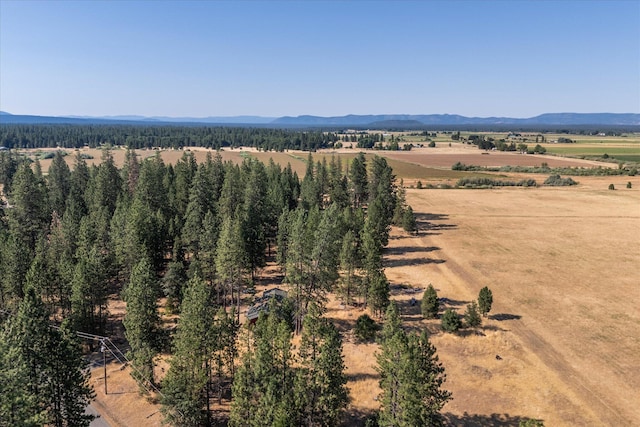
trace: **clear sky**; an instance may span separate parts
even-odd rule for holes
[[[486,117],[491,116],[528,117],[548,112],[640,112],[640,1],[558,1],[327,1],[323,2],[219,1],[65,1],[26,1],[0,0],[0,110],[15,114],[64,115],[228,116],[241,115],[280,116],[284,115],[405,114],[447,113]]]

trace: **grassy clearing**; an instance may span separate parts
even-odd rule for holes
[[[478,344],[495,353],[483,359],[467,352],[464,339],[458,347],[437,335],[434,340],[447,369],[448,380],[455,397],[451,410],[483,414],[498,412],[543,418],[546,425],[638,425],[640,417],[636,391],[640,385],[640,374],[627,368],[640,362],[640,322],[637,307],[637,266],[640,261],[639,194],[637,190],[606,191],[605,178],[590,178],[602,184],[596,189],[585,186],[567,188],[507,189],[478,191],[408,191],[407,199],[417,213],[430,214],[422,242],[424,246],[442,248],[425,255],[444,263],[426,263],[413,252],[415,267],[405,262],[401,271],[386,271],[389,278],[412,282],[406,276],[411,268],[418,283],[432,282],[443,296],[466,303],[476,296],[482,286],[488,285],[494,293],[494,314],[519,315],[519,320],[505,320],[495,323],[500,336],[524,345],[524,352],[510,352],[491,347],[488,330]],[[472,364],[487,368],[494,376],[483,380],[480,375],[464,369]],[[498,364],[493,357],[497,352],[513,369],[506,372],[507,363]],[[407,248],[409,239],[404,239],[396,244]],[[457,407],[467,395],[471,400]],[[640,177],[626,178],[636,184]],[[476,379],[483,387],[473,387]]]

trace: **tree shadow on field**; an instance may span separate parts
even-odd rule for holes
[[[415,216],[417,229],[420,234],[430,235],[434,235],[441,234],[440,231],[447,230],[456,229],[457,225],[453,224],[437,223],[433,223],[433,221],[444,221],[448,220],[449,216],[445,214],[417,213]]]
[[[350,381],[362,381],[370,379],[376,380],[376,381],[380,379],[380,378],[379,374],[366,373],[362,372],[360,372],[356,373],[346,374],[347,380]]]
[[[477,336],[486,336],[486,335],[483,330],[485,328],[481,327],[475,328],[463,327],[465,328],[459,329],[456,333],[457,335],[462,337]]]
[[[518,320],[522,318],[522,316],[521,315],[502,313],[498,314],[494,314],[489,316],[490,319],[499,321],[514,320]]]
[[[348,333],[354,329],[356,319],[361,314],[353,317],[353,319],[347,319],[331,318],[330,320],[334,325],[339,332],[344,333]]]
[[[408,253],[426,253],[440,250],[442,248],[433,246],[428,247],[406,246],[401,246],[399,247],[385,248],[385,254],[390,255],[402,255]]]
[[[483,325],[480,327],[484,330],[489,331],[499,331],[504,332],[508,331],[508,329],[504,329],[495,325]]]
[[[440,308],[446,310],[447,308],[456,307],[460,307],[464,305],[466,305],[470,303],[470,301],[456,300],[444,297],[440,298],[439,297]]]
[[[512,416],[508,414],[496,414],[496,413],[489,415],[469,414],[465,412],[463,415],[457,415],[449,413],[444,414],[445,421],[445,425],[449,426],[480,427],[518,427],[521,421],[527,421],[530,417]]]
[[[384,266],[390,268],[396,267],[411,266],[423,265],[432,264],[441,264],[447,261],[443,259],[425,258],[409,258],[407,259],[401,259],[385,260]]]

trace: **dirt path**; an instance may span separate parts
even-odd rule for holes
[[[597,418],[602,425],[630,425],[630,420],[621,413],[620,408],[615,407],[613,402],[606,400],[605,396],[588,386],[583,376],[574,369],[566,359],[538,334],[534,332],[520,319],[513,319],[509,325],[512,332],[518,335],[525,346],[539,358],[551,370],[558,375],[564,383],[584,401],[585,405]],[[457,261],[456,256],[442,249],[441,253],[446,262],[441,268],[448,269],[466,285],[468,290],[472,289],[472,284],[477,282],[472,274],[465,270]],[[505,313],[509,311],[509,307],[505,307],[500,302],[496,302],[491,310],[497,313]],[[437,235],[428,240],[438,241]],[[422,244],[432,243],[422,239]]]

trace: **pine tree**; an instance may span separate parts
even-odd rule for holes
[[[218,311],[214,320],[214,331],[212,334],[213,339],[212,372],[210,379],[213,389],[218,391],[218,403],[222,404],[222,394],[227,388],[228,381],[233,379],[235,372],[235,364],[237,356],[237,346],[236,342],[239,326],[235,321],[233,310],[229,313],[221,307]]]
[[[389,305],[389,284],[385,274],[381,269],[373,275],[370,279],[368,293],[368,303],[374,315],[381,316],[386,307]]]
[[[387,219],[389,223],[391,223],[396,204],[396,200],[394,184],[395,177],[392,173],[392,169],[388,164],[385,158],[375,155],[371,163],[371,169],[369,175],[369,180],[368,184],[369,188],[369,204],[379,197],[382,200],[385,211],[384,215]]]
[[[210,289],[203,280],[198,277],[193,277],[188,283],[181,308],[181,314],[174,343],[173,356],[170,361],[170,367],[163,382],[163,388],[162,411],[165,416],[165,421],[177,426],[198,426],[205,423],[209,417],[209,412],[203,410],[208,404],[208,387],[210,371],[210,361],[212,350],[212,330],[211,326],[215,315],[212,303],[212,297]]]
[[[202,264],[203,279],[213,286],[216,278],[216,263],[215,265],[217,247],[220,231],[216,216],[212,211],[207,211],[203,220],[201,237],[200,240],[200,250],[198,257]]]
[[[234,218],[241,207],[242,207],[244,194],[240,189],[244,188],[241,178],[240,170],[237,165],[226,164],[225,169],[224,181],[219,201],[219,220],[222,224],[226,218]]]
[[[48,316],[40,299],[33,288],[28,288],[14,319],[7,321],[3,329],[0,346],[5,345],[9,348],[0,357],[0,378],[10,375],[8,369],[16,373],[17,377],[1,387],[7,387],[9,394],[0,393],[0,411],[3,411],[1,421],[7,412],[7,419],[17,421],[9,425],[20,425],[23,421],[26,425],[43,424],[52,425],[57,427],[88,426],[93,417],[85,413],[85,408],[94,396],[89,380],[89,374],[78,341],[65,322],[59,330],[50,328]],[[14,359],[5,364],[5,355],[14,355]],[[26,373],[23,384],[15,383]],[[10,401],[5,402],[5,396],[10,397]],[[29,396],[25,396],[25,389]]]
[[[402,178],[396,192],[396,203],[392,223],[398,226],[402,226],[405,211],[407,207],[406,202],[406,191],[404,187]]]
[[[340,209],[346,208],[349,204],[349,197],[347,187],[348,183],[347,178],[343,174],[341,157],[337,156],[332,156],[329,168],[329,189],[328,191],[331,202],[337,204]]]
[[[258,268],[264,267],[266,260],[265,256],[266,244],[266,232],[265,232],[267,217],[266,195],[267,193],[267,178],[263,163],[258,161],[253,161],[249,163],[251,170],[245,189],[242,217],[242,227],[246,254],[249,268],[253,279]]]
[[[287,255],[290,231],[293,219],[292,211],[285,207],[278,218],[278,227],[276,239],[277,247],[276,260],[283,271],[286,281],[286,275]]]
[[[166,307],[169,312],[173,313],[178,311],[182,300],[182,290],[187,281],[187,276],[183,262],[178,260],[174,256],[174,260],[167,266],[167,271],[161,281],[161,285],[163,292],[167,299]]]
[[[204,165],[200,165],[197,170],[191,184],[192,185],[189,194],[189,202],[186,209],[182,231],[182,242],[197,258],[200,248],[200,240],[202,232],[204,218],[208,210],[215,214],[216,208],[213,197],[213,185],[210,178],[207,174]]]
[[[109,148],[105,148],[102,153],[101,163],[97,168],[97,173],[94,179],[90,180],[90,184],[88,191],[90,210],[94,212],[105,210],[109,220],[115,209],[117,200],[122,187],[120,174],[115,165],[112,153]]]
[[[100,333],[104,330],[107,314],[107,285],[108,269],[104,253],[94,246],[88,249],[86,253],[82,249],[72,277],[70,302],[71,306],[71,322],[74,329],[86,332]]]
[[[403,229],[407,232],[412,234],[417,232],[417,226],[415,216],[413,210],[411,206],[407,206],[407,207],[404,211],[402,219],[402,225]]]
[[[147,388],[147,384],[154,384],[153,370],[154,366],[153,360],[158,346],[158,330],[159,318],[156,305],[157,286],[152,268],[148,260],[142,259],[134,267],[124,293],[124,299],[126,303],[126,314],[123,322],[125,329],[125,335],[131,348],[129,357],[132,361],[134,370],[132,374],[143,390]]]
[[[450,393],[442,388],[446,378],[442,364],[438,360],[435,347],[429,342],[427,333],[423,331],[420,335],[408,334],[402,329],[396,304],[392,302],[387,309],[386,321],[381,336],[380,353],[377,354],[378,368],[381,377],[380,384],[382,390],[381,401],[382,407],[377,425],[392,427],[436,426],[443,425],[443,419],[439,412],[451,397]]]
[[[421,311],[424,318],[431,319],[437,317],[439,309],[439,301],[437,293],[435,289],[430,283],[425,292],[421,301]]]
[[[136,189],[138,180],[140,175],[140,165],[137,154],[136,155],[135,150],[129,147],[125,154],[125,161],[123,167],[121,171],[122,179],[124,186],[123,190],[127,192],[132,197]]]
[[[44,409],[39,405],[38,396],[32,393],[30,389],[30,375],[32,371],[20,347],[21,332],[18,324],[13,318],[6,320],[0,333],[0,426],[4,427],[19,426],[34,426],[43,425],[46,418]]]
[[[235,293],[235,302],[237,306],[237,311],[236,313],[239,317],[240,295],[246,269],[246,255],[240,219],[228,217],[223,222],[215,258],[216,270],[218,278],[223,287],[224,295],[222,299],[226,308],[227,302],[227,297],[230,297],[230,304],[234,305],[234,291]]]
[[[50,219],[47,207],[46,191],[36,175],[33,172],[29,164],[22,162],[13,178],[11,194],[9,196],[9,201],[12,207],[7,213],[10,232],[14,235],[18,242],[30,251],[34,251],[36,243],[45,232]]]
[[[404,398],[402,402],[405,416],[405,426],[440,426],[444,425],[444,420],[440,412],[442,408],[451,398],[451,393],[443,389],[443,385],[446,379],[445,371],[436,354],[436,348],[430,343],[427,332],[423,331],[420,335],[413,334],[409,335],[407,354],[403,360],[403,366],[405,382],[402,388]]]
[[[360,278],[357,273],[357,271],[361,265],[361,254],[356,237],[352,231],[348,229],[342,240],[342,245],[340,253],[340,265],[342,272],[342,285],[340,289],[340,293],[345,304],[351,304],[354,292],[357,289]]]
[[[69,168],[62,155],[62,151],[57,150],[52,161],[48,171],[47,182],[49,206],[49,210],[57,212],[58,215],[63,215],[66,209],[65,207],[67,198],[69,194],[71,185],[71,173]]]
[[[287,281],[293,286],[293,296],[296,306],[295,322],[296,326],[296,332],[300,332],[302,327],[302,321],[311,300],[324,305],[326,292],[330,291],[338,278],[338,247],[340,239],[339,233],[340,225],[337,221],[337,206],[333,204],[321,214],[317,206],[307,214],[300,207],[293,215],[293,222],[288,242],[287,261]]]
[[[321,200],[322,196],[321,191],[321,183],[316,178],[316,172],[314,169],[314,161],[310,152],[307,159],[306,171],[300,187],[300,205],[306,210],[321,206]]]
[[[174,168],[175,180],[174,178],[175,193],[175,197],[172,204],[173,209],[180,222],[176,232],[182,229],[182,221],[184,220],[189,202],[189,198],[191,183],[197,169],[197,165],[193,153],[185,151],[180,159],[176,164]]]
[[[253,344],[249,336],[249,346],[243,359],[243,364],[239,367],[235,377],[232,390],[233,394],[230,418],[230,426],[236,427],[283,426],[295,426],[294,422],[296,418],[292,394],[294,374],[291,365],[292,361],[291,346],[291,333],[286,322],[271,313],[267,315],[261,314],[253,330]]]
[[[465,322],[468,327],[477,327],[481,325],[482,321],[479,311],[477,303],[474,301],[467,305],[466,311],[464,315]]]
[[[452,333],[458,331],[462,325],[460,319],[458,315],[455,311],[451,309],[447,309],[443,314],[441,320],[441,326],[442,330]]]
[[[349,171],[349,188],[351,195],[352,206],[355,208],[359,208],[367,202],[368,198],[368,183],[366,165],[366,161],[363,153],[359,153],[358,156],[353,159]]]
[[[83,357],[80,345],[74,333],[64,321],[59,331],[53,331],[53,339],[49,340],[49,345],[43,349],[45,353],[53,356],[47,365],[46,385],[48,390],[44,393],[48,397],[49,419],[49,424],[59,427],[89,426],[94,416],[86,414],[86,407],[95,396],[90,383],[90,373],[88,369],[88,363]]]
[[[478,300],[478,307],[482,315],[486,317],[491,308],[493,302],[493,298],[491,290],[485,286],[480,290]]]
[[[402,415],[400,388],[403,374],[400,362],[407,351],[407,339],[406,335],[400,326],[401,324],[398,313],[398,309],[395,302],[391,302],[387,308],[386,319],[381,335],[380,352],[375,355],[378,363],[377,369],[380,375],[380,386],[382,390],[381,403],[381,410],[379,424],[381,426],[400,426],[400,422]]]
[[[319,308],[316,304],[312,304],[305,318],[299,352],[300,366],[296,374],[294,389],[298,425],[317,426],[333,426],[337,424],[342,411],[348,402],[348,390],[345,385],[347,381],[344,372],[345,367],[342,354],[342,342],[339,334],[335,326],[322,317]]]

